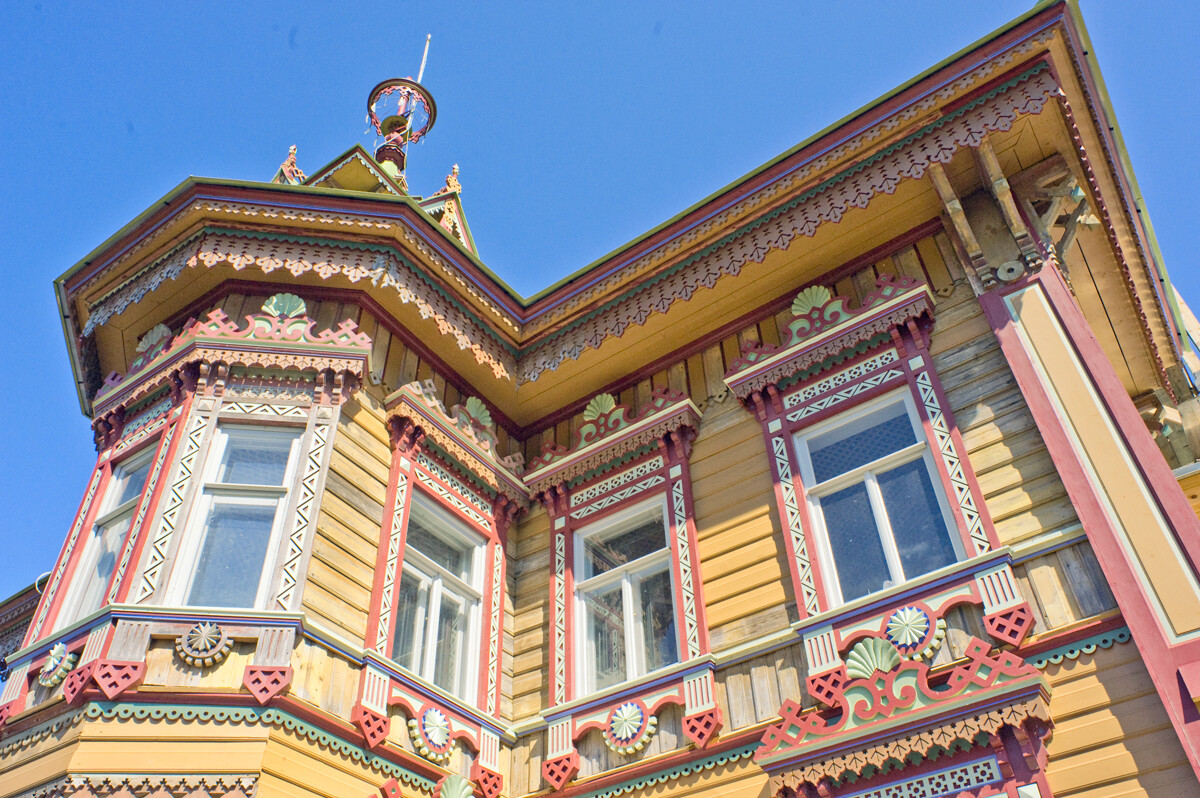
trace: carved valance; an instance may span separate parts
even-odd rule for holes
[[[627,455],[631,455],[643,447],[675,444],[687,447],[692,436],[682,430],[694,431],[700,420],[700,411],[685,394],[658,388],[637,416],[632,416],[628,407],[616,404],[615,398],[608,394],[601,394],[588,403],[583,415],[584,420],[574,435],[570,448],[547,443],[540,455],[530,463],[524,476],[525,483],[534,495],[579,477],[589,478]]]
[[[778,346],[754,342],[744,346],[742,356],[735,360],[725,377],[726,384],[743,402],[752,393],[788,380],[798,375],[809,376],[843,361],[876,339],[889,341],[898,336],[901,328],[912,326],[914,333],[925,322],[932,321],[933,295],[928,285],[918,280],[884,275],[878,279],[876,289],[865,296],[858,308],[850,308],[848,298],[834,296],[826,286],[810,286],[799,293],[791,305],[793,317],[787,328],[786,339]]]
[[[523,466],[521,454],[501,456],[497,436],[490,412],[478,397],[469,397],[448,411],[437,397],[437,391],[432,381],[408,383],[389,395],[386,400],[387,417],[396,438],[414,440],[421,436],[461,470],[481,481],[493,493],[502,495],[522,509],[528,506],[529,497],[520,475]]]

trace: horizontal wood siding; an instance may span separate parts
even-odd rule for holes
[[[511,690],[513,719],[518,721],[534,715],[547,706],[549,675],[549,547],[550,533],[549,516],[543,508],[535,505],[529,514],[510,534],[509,544],[515,555],[511,572],[515,586],[513,597],[514,618],[511,627],[513,638]]]

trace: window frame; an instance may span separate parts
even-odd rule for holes
[[[143,500],[152,471],[159,440],[155,438],[152,443],[110,464],[103,495],[88,529],[87,536],[71,566],[70,582],[56,613],[51,629],[53,633],[73,624],[104,606],[119,564],[119,559],[103,586],[99,606],[85,612],[79,610],[78,606],[82,598],[83,583],[80,578],[83,568],[96,553],[99,539],[95,536],[96,530],[129,519],[129,525],[120,536],[116,550],[118,557],[134,530],[133,525],[137,510]],[[127,478],[143,466],[147,466],[145,477],[137,494],[118,505],[112,504],[124,490]]]
[[[623,685],[683,662],[680,650],[680,609],[671,540],[671,527],[665,491],[653,496],[610,513],[572,531],[572,554],[573,594],[571,598],[574,622],[573,646],[575,655],[576,698],[616,690]],[[598,686],[595,669],[588,667],[592,661],[584,593],[619,583],[621,588],[625,644],[625,677],[609,686]],[[583,579],[586,542],[589,538],[615,536],[631,529],[639,518],[652,516],[655,509],[661,519],[663,534],[662,548],[600,574]],[[672,627],[676,652],[675,659],[652,670],[646,664],[644,618],[640,608],[640,581],[664,571],[668,574],[672,608]]]
[[[254,420],[220,417],[214,420],[212,434],[188,512],[164,602],[171,606],[262,611],[267,608],[272,588],[277,579],[288,520],[294,512],[294,491],[307,438],[307,427],[293,424],[265,424]],[[253,506],[275,505],[276,509],[266,547],[254,602],[250,607],[221,607],[188,603],[207,535],[207,523],[213,506],[226,503]],[[229,430],[236,430],[238,434],[292,435],[286,466],[280,485],[260,485],[218,482],[216,478],[230,441]],[[218,496],[227,500],[218,503]]]
[[[494,545],[489,536],[457,516],[435,497],[421,489],[415,489],[411,497],[404,528],[403,557],[396,574],[395,601],[387,645],[387,658],[404,671],[468,704],[473,704],[478,696],[481,669],[479,653],[483,642],[483,614],[486,592],[486,563],[490,545]],[[438,650],[437,631],[446,579],[452,584],[450,594],[462,598],[465,592],[471,600],[463,645],[456,668],[458,679],[463,686],[462,692],[438,685],[435,679]],[[419,669],[414,670],[395,658],[396,633],[402,613],[401,582],[410,568],[432,582],[427,601],[418,607],[427,613],[423,621],[425,639],[416,653],[421,660]],[[456,541],[446,538],[457,537],[459,542],[466,542],[471,556],[470,575],[475,584],[469,584],[411,544],[408,534],[412,526],[412,510],[423,503],[440,527],[429,532],[453,545]],[[478,647],[472,645],[475,640],[481,643]]]
[[[803,488],[808,516],[811,521],[828,609],[832,609],[916,579],[925,574],[905,574],[900,551],[876,477],[918,460],[923,463],[937,502],[944,533],[950,542],[955,558],[951,566],[968,558],[945,488],[942,471],[936,459],[910,387],[906,384],[870,397],[840,412],[812,423],[791,430],[792,447],[796,457],[798,474]],[[820,505],[821,498],[856,484],[864,484],[871,504],[872,514],[891,579],[888,584],[863,596],[845,599],[823,512]],[[888,407],[901,403],[916,439],[914,443],[818,483],[815,479],[808,441],[822,434],[859,422]]]

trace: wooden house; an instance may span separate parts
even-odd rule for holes
[[[189,178],[55,281],[82,409],[93,420],[98,459],[39,600],[15,599],[0,694],[0,796],[15,796],[801,796],[1200,796],[1200,480],[1196,390],[1183,363],[1184,329],[1077,8],[1049,1],[531,300],[516,295],[478,260],[455,174],[429,198],[411,195],[403,177],[408,144],[430,131],[437,111],[426,87],[405,79],[382,82],[369,101],[384,144],[373,153],[357,145],[309,177],[289,157],[272,183]]]

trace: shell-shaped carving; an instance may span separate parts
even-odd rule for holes
[[[165,338],[171,337],[171,329],[164,324],[160,323],[153,327],[140,338],[136,348],[136,352],[141,353],[145,352],[153,348]]]
[[[307,311],[306,303],[298,296],[288,293],[281,293],[271,296],[263,305],[261,310],[270,315],[282,318],[291,318],[304,315]]]
[[[472,798],[474,795],[474,787],[470,781],[458,774],[449,774],[438,783],[438,787],[436,793],[440,798]]]
[[[584,421],[592,421],[612,411],[616,406],[616,399],[610,394],[599,394],[590,401],[585,408],[583,414]]]
[[[819,307],[829,302],[834,296],[828,287],[817,285],[813,285],[801,291],[794,299],[790,310],[794,316],[801,316],[806,314],[814,308]]]
[[[896,648],[887,640],[880,638],[868,638],[861,641],[852,648],[846,659],[847,675],[852,679],[870,677],[876,670],[886,673],[900,664],[901,658]]]
[[[464,407],[466,414],[481,426],[487,428],[492,426],[493,422],[490,412],[484,403],[477,397],[472,396],[467,398]]]

